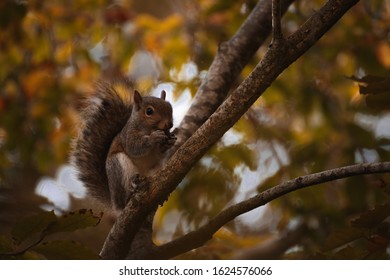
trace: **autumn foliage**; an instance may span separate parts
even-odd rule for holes
[[[113,1],[105,0],[51,1],[17,1],[7,0],[0,3],[0,258],[95,258],[112,223],[110,211],[87,198],[75,198],[68,191],[64,194],[72,205],[65,210],[35,192],[41,178],[56,178],[59,169],[68,163],[71,140],[77,131],[81,97],[89,95],[98,78],[111,78],[122,72],[137,80],[140,91],[151,92],[158,87],[166,88],[177,111],[184,110],[206,76],[207,71],[221,44],[231,38],[257,3],[253,0],[167,1]],[[227,206],[247,198],[289,179],[342,166],[366,162],[390,161],[390,82],[390,46],[388,42],[390,10],[389,1],[360,1],[316,44],[291,66],[284,71],[251,108],[193,168],[157,213],[154,222],[154,239],[157,244],[162,244],[202,226]],[[389,259],[390,240],[390,177],[389,173],[352,177],[293,192],[242,216],[225,225],[208,244],[177,258],[220,259],[240,257],[248,249],[276,242],[286,242],[282,250],[269,258]],[[321,7],[324,1],[295,1],[283,17],[282,25],[284,34],[291,34],[313,13]],[[245,78],[264,55],[271,42],[269,38],[259,49],[234,83],[232,90]],[[71,218],[43,211],[42,207],[64,214],[72,210]],[[33,227],[34,237],[28,236],[27,226]],[[34,215],[43,223],[36,225],[30,215]],[[68,220],[72,225],[69,229],[64,225]],[[61,255],[63,247],[70,250]]]

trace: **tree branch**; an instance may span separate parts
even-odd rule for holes
[[[251,198],[231,206],[219,213],[216,217],[212,219],[205,225],[200,228],[166,244],[156,248],[153,254],[150,258],[159,259],[168,259],[201,246],[206,242],[211,239],[214,233],[227,223],[238,216],[268,203],[288,193],[304,188],[344,178],[366,174],[385,173],[390,173],[390,162],[383,162],[379,163],[369,163],[353,165],[329,170],[300,177],[285,182],[269,189]]]
[[[131,246],[131,242],[138,231],[142,222],[146,217],[157,205],[162,203],[177,186],[192,167],[207,151],[211,146],[217,142],[227,130],[231,128],[234,124],[262,94],[277,77],[286,68],[304,53],[332,27],[358,0],[329,0],[319,11],[309,18],[307,22],[285,41],[289,48],[269,48],[266,54],[253,71],[234,92],[225,101],[215,112],[176,152],[168,161],[164,167],[156,172],[150,179],[150,189],[143,193],[141,200],[131,199],[128,203],[112,228],[104,244],[101,254],[102,258],[113,259],[123,259],[127,254]]]
[[[177,135],[177,140],[175,144],[176,149],[179,147],[199,128],[220,105],[226,97],[230,89],[237,77],[269,35],[271,30],[272,10],[271,0],[259,0],[255,7],[236,33],[230,40],[221,44],[217,53],[209,69],[206,77],[196,94],[191,106],[179,127]],[[294,0],[277,0],[281,2],[279,12],[283,14]]]
[[[272,37],[273,35],[272,41],[272,45],[276,46],[277,47],[278,45],[283,43],[284,39],[282,31],[281,22],[281,4],[280,0],[272,0]]]

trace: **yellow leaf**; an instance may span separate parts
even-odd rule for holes
[[[141,29],[148,29],[155,30],[158,25],[159,27],[160,23],[155,17],[154,17],[150,15],[144,14],[137,16],[135,22],[137,26]]]
[[[174,29],[182,27],[183,23],[183,17],[177,14],[173,14],[164,20],[160,26],[160,32],[167,33],[168,33]]]
[[[27,75],[23,80],[23,88],[29,97],[34,97],[32,96],[38,95],[43,92],[43,90],[48,88],[52,83],[53,79],[48,68],[44,67],[31,72],[27,74]]]
[[[70,56],[72,49],[72,44],[71,42],[67,42],[58,46],[55,53],[55,59],[58,63],[63,64],[67,62]]]

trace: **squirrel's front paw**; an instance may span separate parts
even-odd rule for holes
[[[168,136],[166,135],[165,131],[161,130],[154,130],[150,135],[150,140],[156,144],[161,144],[167,141],[168,140]]]
[[[160,149],[163,153],[164,152],[170,148],[174,145],[177,139],[175,135],[175,134],[172,133],[168,131],[165,131],[165,135],[167,136],[166,140],[164,142],[160,143]]]
[[[168,142],[172,143],[173,145],[177,139],[176,135],[175,134],[170,132],[171,131],[165,131],[165,133],[168,138]]]
[[[153,131],[150,136],[155,145],[155,147],[159,147],[162,153],[163,152],[164,152],[174,145],[174,144],[176,140],[176,136],[172,133],[169,132],[169,130],[155,130],[157,131]]]

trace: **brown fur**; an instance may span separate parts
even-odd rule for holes
[[[114,138],[122,129],[125,125],[131,114],[132,106],[132,99],[130,94],[133,90],[133,86],[131,82],[123,79],[112,83],[103,81],[99,81],[96,85],[94,94],[86,100],[86,106],[82,114],[83,123],[82,128],[78,136],[73,143],[72,161],[78,170],[79,179],[83,182],[91,195],[100,199],[104,202],[110,203],[110,194],[106,169],[106,159],[112,142]],[[120,84],[129,89],[129,95],[126,97],[115,89],[115,84]]]
[[[160,98],[152,97],[142,97],[138,92],[134,91],[132,83],[127,80],[123,79],[115,82],[98,82],[94,94],[88,98],[82,115],[84,123],[74,144],[72,155],[73,163],[78,170],[79,178],[85,185],[91,195],[97,198],[119,210],[124,208],[129,197],[133,192],[132,179],[135,174],[146,176],[162,163],[167,151],[174,143],[176,138],[169,131],[172,126],[172,106],[165,100],[165,92],[163,91]]]

